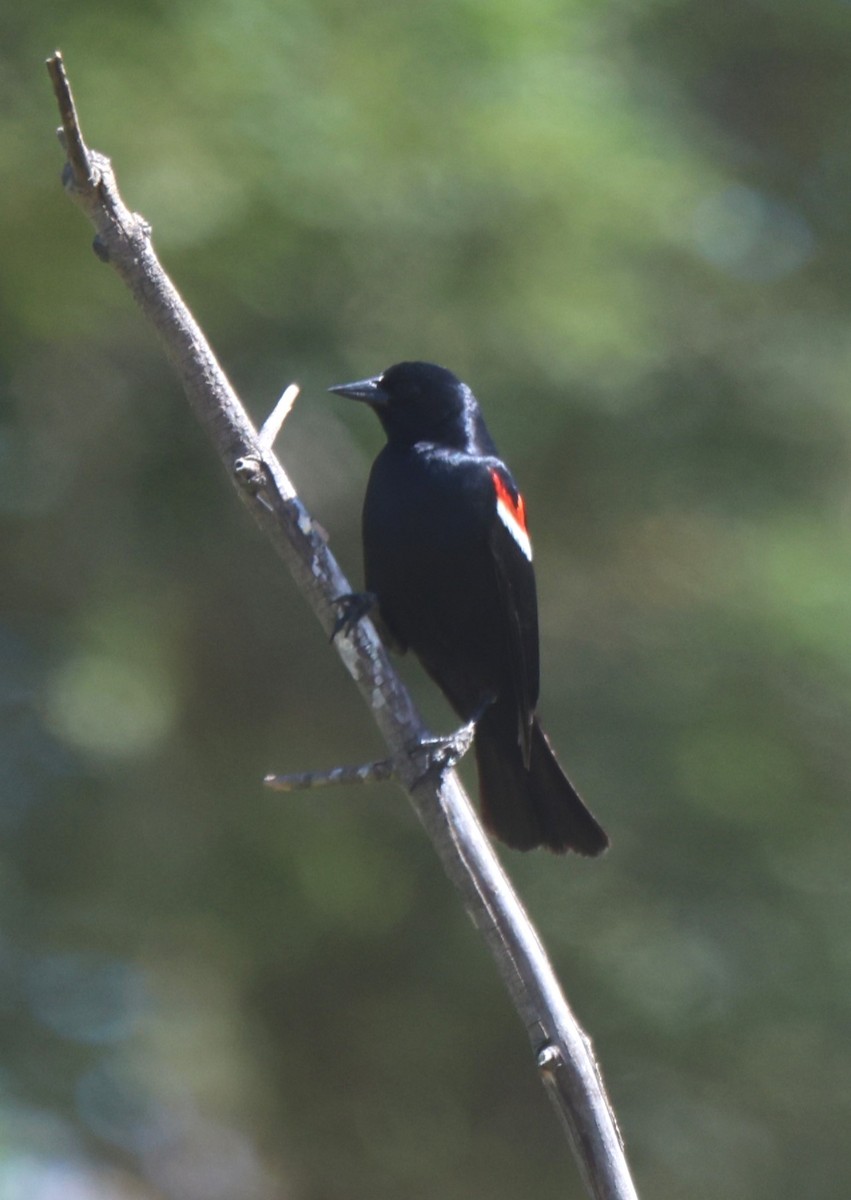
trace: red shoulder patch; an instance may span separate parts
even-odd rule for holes
[[[527,533],[525,504],[522,496],[518,493],[516,501],[503,480],[500,474],[496,469],[492,469],[491,474],[494,484],[498,503],[502,503],[523,531]]]
[[[532,560],[531,542],[527,531],[525,502],[519,493],[514,497],[497,469],[493,468],[490,473],[495,488],[497,514],[504,525],[527,559]]]

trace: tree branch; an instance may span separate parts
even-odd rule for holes
[[[370,709],[388,746],[395,773],[406,789],[443,865],[490,950],[527,1031],[542,1079],[566,1128],[589,1194],[597,1200],[635,1200],[636,1195],[613,1114],[588,1039],[570,1011],[537,935],[499,863],[454,772],[437,781],[422,776],[422,757],[407,751],[429,736],[413,704],[398,678],[370,621],[365,620],[336,639],[337,648]],[[146,221],[126,208],[119,195],[109,160],[85,146],[61,56],[57,51],[47,62],[64,125],[60,133],[70,161],[63,177],[66,189],[96,227],[95,252],[114,267],[155,329],[195,411],[254,518],[286,562],[328,635],[337,617],[334,599],[352,590],[272,450],[274,422],[259,437],[195,321],[156,258]]]
[[[385,781],[394,777],[396,768],[393,759],[384,759],[354,766],[343,766],[320,772],[311,772],[281,775],[267,775],[264,779],[264,785],[276,791],[289,793],[302,790],[309,790],[321,787],[370,783]]]

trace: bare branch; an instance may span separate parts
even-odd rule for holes
[[[285,390],[269,416],[263,424],[258,434],[258,443],[263,451],[271,451],[276,439],[300,392],[299,384],[292,383]]]
[[[47,68],[52,80],[62,122],[61,139],[65,148],[76,185],[80,187],[93,184],[97,181],[88,149],[84,143],[69,82],[67,77],[61,52],[57,50],[46,62]]]
[[[395,765],[391,759],[383,759],[355,766],[341,766],[327,771],[279,775],[267,775],[264,779],[264,785],[273,790],[286,793],[329,786],[362,784],[384,781],[393,777],[395,773]]]
[[[568,1131],[589,1195],[598,1200],[635,1200],[636,1195],[612,1113],[588,1039],[570,1011],[536,933],[500,865],[454,772],[446,772],[440,781],[422,773],[422,756],[413,751],[428,735],[370,622],[364,619],[334,642],[370,709],[390,751],[390,757],[445,868],[492,953],[529,1036],[547,1090]],[[65,186],[96,228],[96,253],[115,268],[158,333],[195,411],[250,511],[287,563],[327,633],[331,633],[338,614],[334,599],[352,592],[315,523],[301,503],[271,446],[274,436],[258,436],[198,326],[156,258],[145,221],[127,209],[119,195],[109,160],[85,148],[59,54],[47,61],[60,106],[71,171]]]

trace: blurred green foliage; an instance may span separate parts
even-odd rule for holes
[[[851,921],[849,915],[851,716],[849,307],[851,303],[851,5],[842,2],[635,0],[438,0],[434,3],[236,0],[48,3],[4,10],[0,43],[0,543],[0,1194],[4,1199],[227,1200],[581,1196],[580,1184],[532,1068],[522,1030],[406,803],[393,787],[281,799],[261,790],[262,774],[362,760],[380,748],[367,714],[303,602],[243,513],[129,296],[89,250],[91,232],[60,190],[55,107],[41,59],[62,46],[90,144],[112,156],[126,201],[152,222],[159,251],[257,418],[294,377],[304,389],[280,453],[354,581],[360,579],[357,510],[380,430],[323,389],[414,355],[445,363],[473,385],[529,499],[543,612],[544,716],[564,759],[613,838],[602,863],[504,855],[601,1057],[643,1196],[657,1199],[846,1197],[851,1189]],[[436,728],[451,727],[451,716],[413,665],[404,668]]]

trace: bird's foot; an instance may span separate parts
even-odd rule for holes
[[[350,634],[361,620],[370,613],[377,603],[377,595],[372,592],[342,594],[333,601],[338,610],[338,616],[332,631],[330,642],[334,641],[340,633]]]
[[[449,735],[427,737],[417,743],[415,750],[427,759],[427,768],[416,782],[424,778],[442,774],[456,766],[469,751],[474,741],[476,724],[476,720],[472,719]]]
[[[430,737],[422,739],[415,748],[415,753],[423,754],[427,760],[426,770],[416,780],[417,784],[426,779],[440,778],[445,773],[454,768],[469,751],[473,745],[477,724],[483,714],[497,698],[492,694],[488,694],[476,710],[470,720],[450,735]]]

